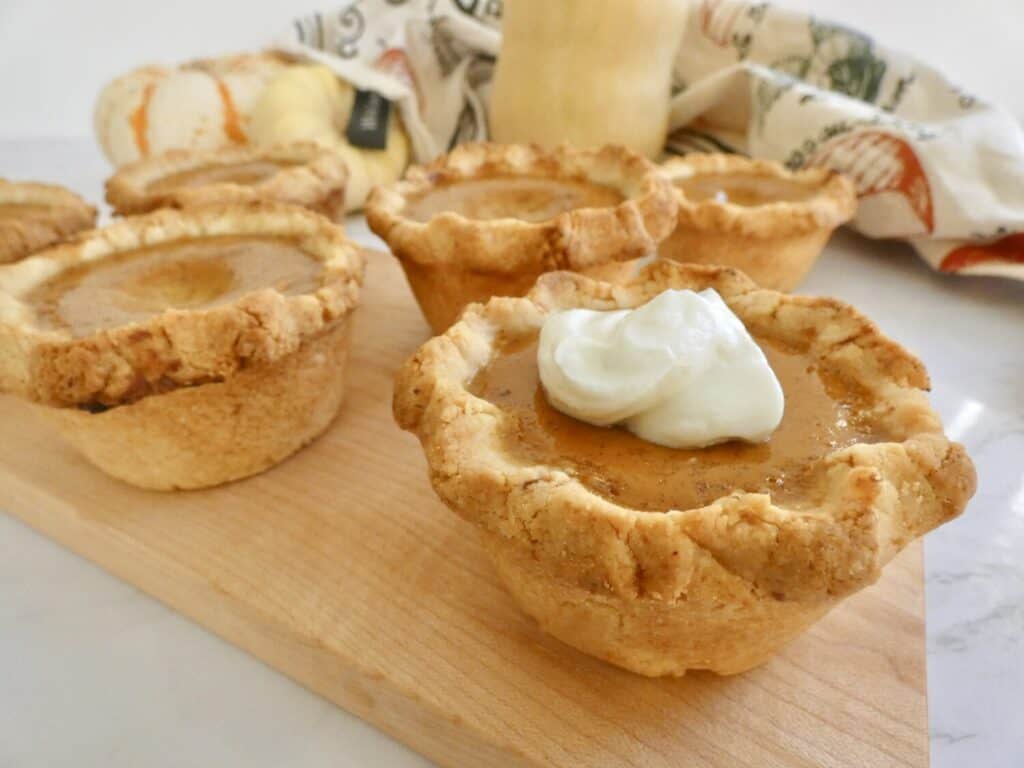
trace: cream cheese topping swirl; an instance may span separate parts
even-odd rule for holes
[[[539,376],[551,406],[568,415],[597,426],[621,425],[644,440],[674,448],[698,448],[733,439],[759,442],[767,440],[783,418],[784,400],[782,389],[764,354],[739,319],[712,288],[699,292],[668,289],[646,304],[633,310],[601,311],[574,308],[549,315],[541,331],[538,349]]]

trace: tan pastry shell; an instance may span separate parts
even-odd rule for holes
[[[159,156],[137,161],[122,167],[106,183],[106,199],[116,213],[124,215],[144,213],[164,207],[183,208],[214,204],[265,202],[289,203],[309,208],[339,222],[343,217],[348,169],[340,154],[308,141],[266,148],[237,147],[204,152],[184,149],[172,150]],[[255,184],[222,182],[152,191],[149,186],[172,174],[213,166],[232,166],[259,161],[270,161],[290,164]]]
[[[561,269],[580,270],[605,262],[632,259],[653,253],[659,242],[673,230],[677,203],[669,182],[644,158],[621,146],[607,146],[597,149],[576,149],[565,146],[549,151],[533,145],[504,145],[489,143],[466,143],[428,165],[410,167],[402,181],[372,191],[366,207],[367,220],[372,230],[386,242],[403,267],[411,287],[431,327],[438,333],[448,328],[467,304],[497,295],[523,295],[541,273]],[[415,221],[404,215],[409,200],[426,194],[437,186],[461,180],[504,176],[535,176],[589,181],[616,189],[626,198],[618,206],[573,209],[541,223],[514,219],[474,220],[449,210],[425,222]]]
[[[35,407],[41,417],[53,425],[65,440],[105,473],[139,487],[156,490],[175,490],[207,487],[243,478],[270,468],[315,439],[329,426],[340,409],[345,392],[345,377],[351,322],[346,316],[329,329],[304,341],[295,352],[271,363],[245,367],[226,380],[181,388],[95,413],[78,408]]]
[[[143,216],[128,218],[0,270],[0,390],[48,405],[119,404],[179,387],[220,381],[247,367],[274,362],[297,351],[305,340],[327,330],[357,306],[364,262],[356,246],[345,238],[343,230],[315,213],[293,206],[265,204],[204,207],[186,211],[162,210]],[[221,235],[260,235],[290,238],[324,266],[319,286],[314,292],[287,296],[270,287],[249,293],[231,303],[195,310],[169,309],[142,322],[107,329],[78,338],[66,330],[42,329],[35,324],[33,307],[25,299],[36,287],[77,264],[97,262],[125,251],[170,242]]]
[[[930,385],[922,364],[851,307],[833,299],[797,297],[760,289],[734,270],[657,261],[617,286],[564,272],[543,276],[527,298],[499,298],[471,307],[450,331],[426,343],[403,367],[396,381],[394,411],[399,425],[420,437],[434,490],[453,511],[477,525],[502,579],[519,604],[549,633],[586,652],[644,675],[679,675],[692,668],[734,674],[760,664],[844,597],[876,581],[883,566],[910,541],[960,513],[975,489],[974,468],[961,445],[949,442],[923,391]],[[502,447],[502,409],[471,394],[466,386],[494,355],[497,344],[538,332],[549,312],[572,307],[611,309],[640,305],[667,288],[700,289],[714,287],[755,335],[773,337],[807,351],[865,388],[878,408],[871,414],[892,436],[892,442],[852,445],[821,460],[821,494],[803,504],[781,507],[767,494],[736,492],[701,508],[646,512],[622,506],[596,494],[559,466],[525,465],[512,459]]]
[[[785,180],[815,190],[811,196],[802,200],[773,202],[754,206],[745,206],[710,199],[697,201],[688,199],[682,189],[676,188],[678,203],[677,225],[673,233],[660,244],[659,256],[683,262],[724,265],[740,269],[762,287],[788,291],[799,285],[811,268],[834,229],[852,218],[856,209],[856,194],[852,183],[842,175],[823,168],[789,171],[778,163],[728,154],[693,154],[668,160],[661,166],[664,173],[674,182],[690,177],[709,174],[737,175]]]
[[[21,219],[15,218],[0,220],[0,264],[17,261],[34,252],[55,244],[70,236],[94,226],[96,218],[96,209],[74,193],[60,186],[33,182],[16,182],[0,179],[0,204],[29,204],[47,206],[47,216]]]

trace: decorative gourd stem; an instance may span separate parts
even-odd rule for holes
[[[672,66],[681,41],[687,8],[685,0],[505,0],[502,43],[490,106],[491,136],[499,142],[535,142],[549,146],[565,141],[583,147],[617,142],[653,158],[662,152],[667,130]]]

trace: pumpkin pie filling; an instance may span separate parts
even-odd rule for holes
[[[500,176],[491,178],[461,180],[441,184],[422,196],[409,201],[406,213],[411,220],[426,222],[438,214],[451,211],[476,220],[490,220],[510,218],[531,222],[544,222],[573,209],[613,207],[621,203],[625,198],[617,189],[581,180],[518,176]]]
[[[289,238],[270,236],[213,236],[166,243],[124,252],[98,262],[87,262],[67,270],[36,288],[27,300],[35,309],[37,325],[44,329],[63,329],[80,338],[102,330],[139,322],[169,309],[196,310],[227,304],[246,294],[271,287],[285,295],[296,295],[316,290],[324,267]]]
[[[798,202],[809,199],[817,192],[815,188],[783,178],[731,173],[707,173],[676,179],[674,183],[683,192],[687,199],[696,202],[711,200],[747,207],[763,205],[778,202]]]
[[[229,164],[213,164],[171,173],[150,183],[147,187],[148,192],[166,192],[177,189],[195,187],[214,184],[231,183],[243,185],[254,185],[263,181],[289,167],[294,167],[298,163],[289,163],[275,160],[261,159],[248,162]]]
[[[470,384],[470,392],[498,406],[508,416],[502,436],[503,448],[517,463],[552,466],[569,472],[593,492],[620,505],[647,511],[698,508],[737,491],[770,493],[774,502],[798,507],[815,503],[818,461],[831,452],[858,443],[882,442],[888,439],[870,418],[870,406],[864,394],[836,374],[824,369],[807,355],[763,339],[758,340],[782,385],[787,402],[783,420],[767,442],[756,444],[732,441],[701,449],[670,449],[641,439],[620,428],[595,427],[563,414],[550,406],[538,379],[536,339],[512,343],[503,348]]]

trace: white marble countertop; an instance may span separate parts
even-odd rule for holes
[[[14,520],[0,513],[0,768],[119,766],[226,766],[310,768],[367,765],[398,768],[427,765],[426,761],[257,661]],[[875,243],[844,233],[836,236],[802,290],[832,294],[853,302],[926,362],[934,382],[933,401],[954,437],[965,443],[979,470],[979,492],[963,517],[929,536],[926,545],[928,668],[933,768],[1022,768],[1024,762],[1024,457],[1024,283],[936,276],[901,245]],[[162,6],[118,0],[82,3],[3,0],[0,14],[0,176],[45,179],[71,186],[96,201],[109,168],[86,136],[89,106],[100,82],[145,59],[172,59],[254,46],[304,6],[291,0],[210,2],[185,0]],[[1024,95],[1015,69],[1024,21],[1020,0],[985,0],[948,9],[920,0],[850,4],[842,0],[782,0],[873,31],[888,43],[912,50],[952,72],[968,87],[1024,116]],[[24,142],[21,135],[84,137]],[[125,33],[112,42],[109,31],[114,20]],[[350,232],[368,236],[359,223]]]

